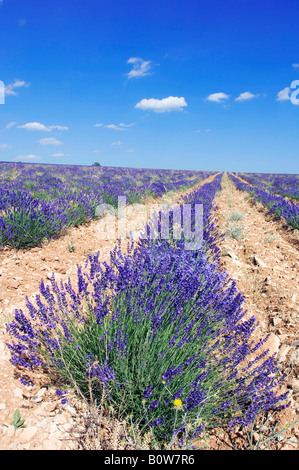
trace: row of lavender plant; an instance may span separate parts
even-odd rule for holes
[[[145,170],[104,167],[106,168],[56,165],[24,164],[19,163],[1,163],[0,168],[0,246],[9,245],[18,248],[38,246],[44,239],[49,240],[60,235],[67,227],[79,225],[92,219],[95,215],[95,208],[103,202],[116,206],[119,195],[126,196],[128,203],[143,202],[147,196],[161,197],[166,191],[174,191],[192,186],[211,174],[211,172],[176,171],[168,170]]]
[[[266,183],[256,182],[254,178],[247,178],[248,182],[252,182],[252,185],[243,182],[237,177],[234,174],[230,173],[230,177],[233,181],[239,190],[246,191],[257,201],[262,203],[274,217],[278,219],[283,218],[286,222],[288,224],[295,229],[299,229],[299,205],[290,200],[287,200],[283,197],[269,192],[268,186]]]
[[[120,419],[127,418],[133,430],[136,425],[142,434],[150,430],[155,448],[170,448],[175,443],[186,448],[205,431],[228,423],[232,427],[249,425],[261,411],[288,406],[284,403],[287,396],[279,391],[282,381],[276,360],[260,350],[267,337],[255,344],[251,337],[256,325],[255,317],[245,320],[244,298],[226,272],[220,269],[218,244],[222,236],[213,217],[214,196],[221,187],[221,175],[217,175],[213,182],[205,184],[184,200],[191,205],[195,214],[195,204],[204,204],[204,238],[202,247],[196,250],[186,250],[184,237],[177,239],[170,235],[169,239],[145,237],[138,242],[130,244],[126,254],[121,250],[121,243],[110,253],[110,263],[100,262],[99,253],[88,256],[85,266],[79,266],[77,286],[69,281],[57,283],[53,274],[50,285],[45,285],[42,279],[35,304],[27,300],[27,311],[16,310],[14,320],[6,326],[12,340],[8,345],[12,355],[11,362],[24,370],[23,383],[30,385],[31,370],[44,369],[59,387],[58,394],[67,402],[67,391],[73,387],[88,400],[91,396],[99,404],[103,399],[107,406],[113,407]],[[150,227],[145,227],[145,234],[150,232]]]
[[[251,174],[245,173],[236,173],[240,176],[252,184],[266,190],[272,194],[276,194],[290,199],[299,200],[299,175],[295,174],[265,174],[255,173]]]

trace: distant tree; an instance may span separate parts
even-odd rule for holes
[[[91,165],[94,166],[101,166],[99,162],[95,162]]]

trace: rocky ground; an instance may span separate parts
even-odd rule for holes
[[[76,280],[76,265],[84,265],[87,254],[99,251],[102,260],[109,260],[109,254],[115,243],[113,239],[99,239],[98,220],[71,230],[57,240],[53,240],[42,247],[19,252],[9,249],[0,251],[0,416],[0,449],[37,450],[86,449],[83,437],[86,432],[86,424],[90,411],[85,404],[71,396],[67,405],[62,405],[53,388],[43,376],[37,378],[35,387],[24,387],[19,381],[16,369],[9,363],[9,351],[4,343],[9,339],[4,324],[11,319],[14,309],[24,306],[25,296],[34,299],[41,277],[48,281],[54,271],[56,278]],[[223,179],[223,187],[216,199],[217,208],[216,215],[221,231],[227,233],[222,246],[222,265],[230,274],[246,297],[246,307],[249,315],[255,315],[260,323],[256,333],[257,337],[270,333],[267,346],[278,354],[283,368],[287,375],[286,386],[292,393],[292,406],[271,420],[271,426],[278,422],[280,429],[289,424],[287,433],[288,441],[282,439],[276,448],[298,449],[299,423],[292,424],[298,417],[299,396],[298,275],[299,260],[298,256],[299,236],[279,222],[269,217],[264,209],[251,202],[247,194],[238,191],[225,175]],[[242,430],[233,435],[222,432],[215,433],[209,436],[208,443],[210,449],[246,448],[248,441]],[[11,424],[16,410],[18,409],[26,427],[17,429]],[[263,432],[261,426],[255,430],[254,443],[261,441]],[[150,199],[147,206],[155,210],[162,201],[155,199]],[[179,200],[178,194],[167,195],[164,202],[173,203]],[[137,217],[135,209],[127,216],[132,222]],[[106,220],[111,221],[111,214],[107,214]],[[93,448],[92,442],[88,448]]]

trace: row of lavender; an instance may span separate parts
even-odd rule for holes
[[[116,207],[118,200],[118,196],[126,196],[128,203],[142,203],[149,195],[160,197],[167,191],[176,191],[195,185],[213,172],[189,171],[132,169],[126,168],[50,165],[13,163],[0,163],[0,246],[9,245],[17,248],[38,246],[44,239],[48,240],[58,236],[68,227],[77,226],[95,217],[95,208],[102,203],[107,203]]]
[[[107,407],[112,407],[120,419],[127,419],[132,440],[138,427],[144,434],[151,430],[153,449],[170,448],[177,441],[184,449],[206,430],[228,423],[232,427],[251,424],[260,413],[280,406],[286,395],[279,395],[281,380],[275,359],[259,351],[266,338],[255,345],[251,337],[255,327],[255,318],[244,320],[243,297],[227,274],[220,269],[218,244],[221,236],[213,215],[214,196],[221,188],[221,175],[217,175],[212,182],[204,185],[185,198],[185,204],[190,204],[194,216],[197,204],[203,204],[203,245],[195,251],[186,249],[184,238],[176,239],[170,235],[169,239],[147,237],[128,247],[127,254],[123,253],[120,246],[111,252],[110,263],[100,263],[98,254],[88,256],[85,267],[78,267],[77,286],[70,282],[57,284],[53,274],[50,287],[40,282],[40,294],[36,298],[36,306],[27,299],[27,313],[16,309],[14,321],[6,326],[12,338],[10,345],[12,363],[24,369],[23,383],[30,385],[32,369],[43,368],[54,377],[60,379],[58,394],[66,403],[68,390],[76,384],[77,389],[87,400],[93,397],[99,404],[103,400]]]
[[[250,174],[246,173],[235,173],[237,174],[250,183],[260,188],[268,191],[269,193],[279,195],[286,198],[297,200],[299,200],[299,175],[295,174],[268,174],[254,173]]]
[[[292,201],[288,200],[281,196],[273,193],[269,190],[269,186],[265,183],[256,180],[254,177],[250,178],[247,177],[247,181],[251,183],[251,185],[242,181],[234,174],[230,173],[230,177],[233,181],[238,189],[248,192],[257,201],[262,203],[268,210],[268,211],[278,219],[283,218],[289,225],[295,229],[299,229],[299,205]]]

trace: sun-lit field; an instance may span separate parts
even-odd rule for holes
[[[298,176],[240,175],[206,172],[197,172],[40,165],[1,164],[1,241],[3,254],[21,259],[38,248],[41,259],[46,259],[43,251],[64,236],[64,232],[86,227],[95,219],[95,207],[104,201],[116,205],[118,195],[126,195],[131,204],[142,201],[146,206],[168,194],[177,197],[182,217],[186,206],[190,207],[192,230],[196,229],[196,206],[203,204],[203,244],[195,249],[186,249],[186,236],[175,237],[174,216],[170,216],[169,237],[163,237],[161,223],[159,236],[153,238],[149,235],[126,248],[115,240],[111,242],[110,261],[102,261],[100,252],[90,252],[77,268],[77,278],[56,280],[58,270],[39,282],[39,294],[30,301],[27,295],[26,307],[16,309],[6,327],[9,337],[10,362],[17,370],[23,387],[34,389],[44,375],[60,397],[62,406],[67,406],[70,394],[98,410],[104,420],[119,420],[118,446],[125,448],[187,449],[204,445],[217,428],[231,434],[237,429],[248,430],[271,413],[281,413],[292,405],[290,390],[286,390],[286,373],[274,352],[267,349],[267,331],[259,332],[255,316],[248,316],[244,305],[245,297],[230,272],[222,267],[223,243],[230,238],[239,239],[234,231],[226,232],[216,219],[217,200],[225,191],[223,184],[227,184],[239,194],[246,193],[253,206],[259,201],[265,209],[264,215],[296,232],[299,219],[299,207],[295,202]],[[264,441],[275,447],[280,443],[279,434],[267,429]],[[282,187],[286,193],[273,195],[272,188]],[[234,223],[243,217],[234,213],[230,218]],[[251,447],[250,438],[247,442],[243,432],[243,446]],[[105,446],[103,442],[94,434],[93,441]],[[3,291],[2,302],[7,294]]]

